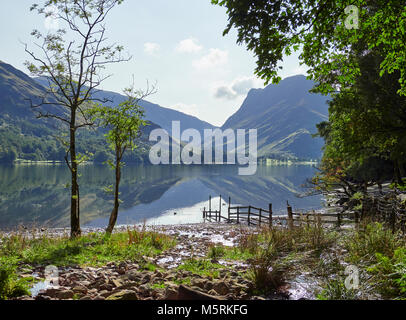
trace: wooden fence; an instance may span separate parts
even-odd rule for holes
[[[231,206],[231,198],[228,199],[228,204],[227,213],[222,212],[222,198],[220,194],[219,209],[214,211],[212,208],[212,199],[210,195],[209,200],[209,207],[207,211],[206,206],[203,211],[203,220],[211,222],[219,222],[224,221],[228,223],[245,223],[249,225],[258,226],[266,225],[271,226],[275,223],[284,224],[292,228],[296,222],[304,223],[311,223],[316,222],[337,224],[339,226],[348,223],[358,223],[359,219],[357,213],[353,218],[351,213],[339,213],[341,212],[330,213],[302,212],[299,211],[295,212],[287,201],[287,215],[273,215],[272,206],[271,202],[266,209],[253,206]]]
[[[399,199],[394,193],[389,193],[385,195],[375,196],[371,196],[365,197],[362,201],[362,206],[361,219],[368,218],[373,220],[380,221],[385,223],[394,231],[399,229],[404,233],[406,233],[406,210]]]

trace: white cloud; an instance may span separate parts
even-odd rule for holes
[[[190,38],[180,41],[175,50],[181,53],[196,53],[202,50],[203,48],[204,47],[198,44],[198,40],[194,38]]]
[[[144,44],[144,52],[150,55],[155,55],[159,52],[160,48],[160,45],[156,43],[148,42]]]
[[[208,54],[194,61],[193,62],[193,66],[198,70],[204,70],[211,69],[215,67],[223,66],[223,65],[227,64],[228,60],[228,51],[224,51],[219,49],[215,49],[211,48]]]
[[[234,80],[229,84],[222,84],[215,86],[214,91],[214,98],[233,100],[240,96],[244,96],[248,93],[250,89],[255,88],[263,87],[263,82],[259,79],[255,77],[239,77]]]

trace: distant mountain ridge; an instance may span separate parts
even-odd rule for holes
[[[158,125],[170,134],[172,130],[172,121],[180,121],[181,125],[181,130],[192,128],[197,130],[203,134],[204,129],[210,129],[216,127],[209,123],[201,120],[194,116],[189,115],[179,111],[169,108],[163,107],[157,104],[152,103],[142,99],[138,104],[145,109],[145,119]],[[113,101],[106,104],[108,105],[114,106],[123,102],[126,98],[124,95],[110,91],[101,90],[93,95],[95,98],[106,99]],[[48,85],[47,79],[33,78],[38,83],[44,86]]]
[[[314,86],[314,82],[307,79],[302,75],[285,78],[277,85],[269,85],[263,89],[251,89],[239,110],[224,123],[221,129],[258,129],[258,157],[274,157],[310,159],[317,159],[321,157],[322,153],[323,140],[319,138],[313,138],[312,134],[316,132],[316,124],[328,119],[328,112],[327,97],[317,94],[308,93],[310,89]]]
[[[221,129],[258,129],[258,156],[266,158],[313,159],[321,158],[323,142],[321,138],[312,138],[311,134],[316,132],[316,124],[328,119],[328,112],[327,97],[308,93],[315,84],[302,76],[295,76],[284,79],[277,85],[270,85],[263,89],[254,89],[250,90],[240,109],[227,120]],[[63,160],[64,153],[55,138],[60,124],[43,119],[36,119],[28,100],[44,95],[47,82],[42,79],[34,79],[10,65],[0,61],[0,163],[5,154],[10,159],[10,149],[19,159],[34,160]],[[147,101],[140,101],[146,112],[146,119],[152,124],[143,129],[143,137],[136,155],[127,160],[148,161],[148,150],[154,144],[148,141],[149,134],[153,129],[163,127],[171,136],[172,121],[181,121],[181,131],[192,127],[203,133],[204,129],[216,128],[208,123],[197,118],[172,109],[162,107]],[[103,131],[99,130],[95,131],[81,130],[79,150],[105,153]],[[125,99],[123,95],[108,91],[102,91],[96,94],[98,98],[107,98],[113,101],[113,105],[117,105]],[[106,158],[103,154],[98,159]]]
[[[52,119],[37,119],[35,114],[31,108],[30,101],[39,102],[38,97],[43,97],[47,90],[40,84],[21,71],[6,63],[0,61],[0,162],[11,162],[17,159],[33,161],[42,161],[46,160],[57,161],[63,161],[67,151],[62,145],[59,140],[67,130],[61,123]],[[104,129],[91,130],[82,128],[78,133],[77,145],[78,151],[83,154],[87,152],[94,153],[96,161],[104,162],[111,152],[105,142]],[[152,122],[142,129],[142,135],[138,142],[138,149],[126,155],[126,162],[148,162],[149,149],[153,143],[148,141],[150,131],[160,127]],[[48,106],[46,110],[52,109],[60,115],[62,109]]]

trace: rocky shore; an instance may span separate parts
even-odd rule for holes
[[[236,245],[240,236],[253,228],[223,224],[192,224],[188,225],[149,226],[145,228],[170,235],[177,240],[177,245],[173,248],[154,258],[144,256],[141,261],[127,261],[119,263],[109,263],[102,267],[58,267],[58,287],[43,281],[36,284],[32,290],[32,296],[25,296],[18,299],[25,300],[137,300],[218,299],[289,299],[290,295],[293,299],[301,298],[289,291],[289,287],[284,288],[271,297],[259,296],[254,296],[251,291],[253,284],[244,275],[248,267],[247,262],[217,259],[210,261],[225,267],[216,269],[217,277],[210,275],[201,275],[176,268],[191,258],[202,258],[207,256],[208,248],[214,244],[219,244],[230,247]],[[46,278],[44,265],[37,265],[31,272],[20,275],[24,277],[33,276],[40,280]],[[66,230],[56,229],[54,230],[38,230],[39,233],[47,232],[47,236],[62,236]],[[139,267],[147,263],[156,266],[155,270],[146,270]],[[94,232],[98,230],[90,229],[83,232]],[[116,231],[124,231],[122,226]],[[308,293],[303,292],[302,299]]]

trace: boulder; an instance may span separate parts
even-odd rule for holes
[[[163,299],[166,300],[177,300],[178,298],[178,290],[172,287],[167,287],[169,288],[166,288],[165,294]]]
[[[203,279],[194,279],[191,281],[191,285],[197,287],[201,289],[204,289],[206,284],[207,280]]]
[[[74,295],[74,292],[71,290],[65,290],[58,292],[56,295],[57,298],[63,300],[72,299]]]
[[[225,300],[224,297],[216,297],[212,295],[201,292],[185,286],[184,285],[180,285],[178,291],[178,300]]]
[[[124,290],[114,293],[106,298],[106,300],[138,300],[138,296],[136,292],[131,290]]]
[[[86,294],[88,290],[86,287],[82,286],[76,286],[71,290],[75,293],[80,294]]]
[[[222,282],[215,282],[213,286],[213,289],[220,295],[225,295],[229,293],[229,289],[230,289],[226,283]]]

